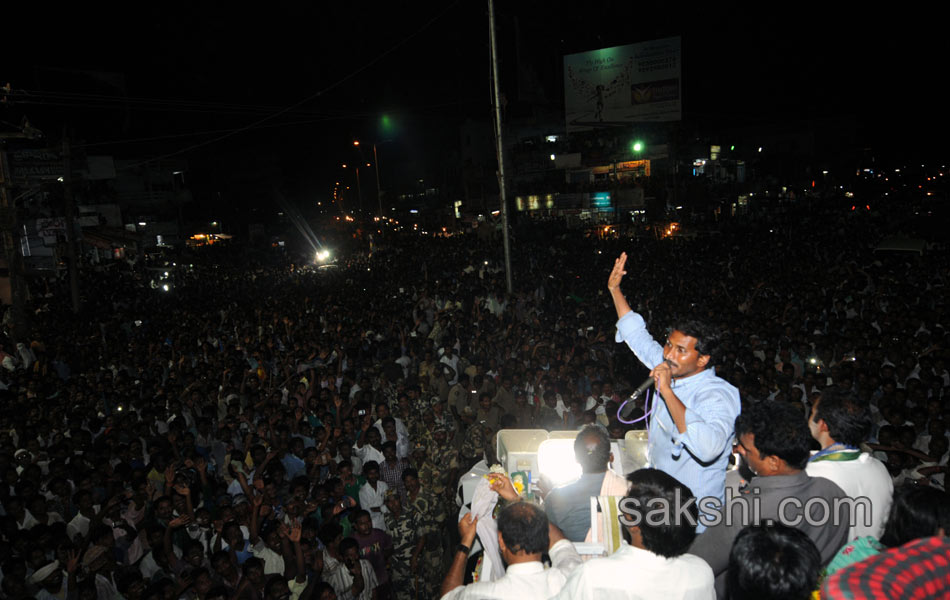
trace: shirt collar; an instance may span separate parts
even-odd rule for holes
[[[508,566],[505,572],[508,575],[526,575],[543,572],[544,568],[543,564],[539,561],[532,561],[530,562],[518,563]]]
[[[638,562],[638,564],[642,564],[645,562],[663,562],[671,560],[648,550],[629,545],[625,540],[621,542],[621,547],[618,551],[635,558]]]
[[[794,488],[803,486],[811,477],[803,470],[791,475],[757,476],[751,479],[749,486],[750,491],[752,488],[766,489]]]
[[[696,382],[703,382],[710,377],[715,375],[715,370],[714,366],[709,368],[706,368],[699,372],[691,376],[674,380],[673,387],[683,387],[696,385]]]

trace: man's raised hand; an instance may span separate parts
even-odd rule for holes
[[[616,260],[613,268],[609,276],[607,287],[611,292],[618,288],[624,275],[626,274],[625,267],[627,256],[624,251]]]

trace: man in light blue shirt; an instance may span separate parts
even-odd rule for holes
[[[690,488],[696,498],[714,497],[724,500],[725,478],[734,432],[734,422],[740,411],[740,397],[736,388],[716,375],[711,363],[712,350],[717,341],[714,333],[701,323],[691,321],[674,326],[662,347],[647,331],[643,318],[632,310],[620,290],[620,283],[625,273],[626,253],[621,253],[608,279],[608,287],[618,315],[616,342],[626,343],[646,367],[651,369],[656,391],[664,402],[657,402],[649,423],[648,455],[650,466],[660,469]]]

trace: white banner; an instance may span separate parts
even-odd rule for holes
[[[564,56],[564,75],[566,124],[568,132],[603,127],[624,126],[637,122],[677,121],[681,119],[682,88],[681,79],[681,37],[668,38],[568,55]]]

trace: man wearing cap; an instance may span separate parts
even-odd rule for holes
[[[103,546],[93,545],[88,549],[83,557],[82,564],[87,573],[94,574],[97,593],[97,598],[101,600],[112,600],[121,597],[113,580],[112,573],[115,565],[109,554],[109,549]]]
[[[459,375],[457,383],[450,389],[448,397],[448,403],[450,411],[456,415],[460,415],[462,408],[469,405],[472,393],[469,375],[463,373]]]
[[[35,571],[30,577],[30,583],[37,587],[38,591],[35,595],[36,600],[63,600],[68,597],[70,590],[76,590],[76,574],[79,563],[79,552],[70,552],[69,559],[66,565],[68,577],[64,582],[63,571],[58,560],[53,561]]]
[[[452,412],[446,408],[446,403],[442,401],[439,397],[433,397],[431,404],[431,411],[433,415],[435,426],[444,428],[449,432],[453,431],[457,428],[456,419]]]

